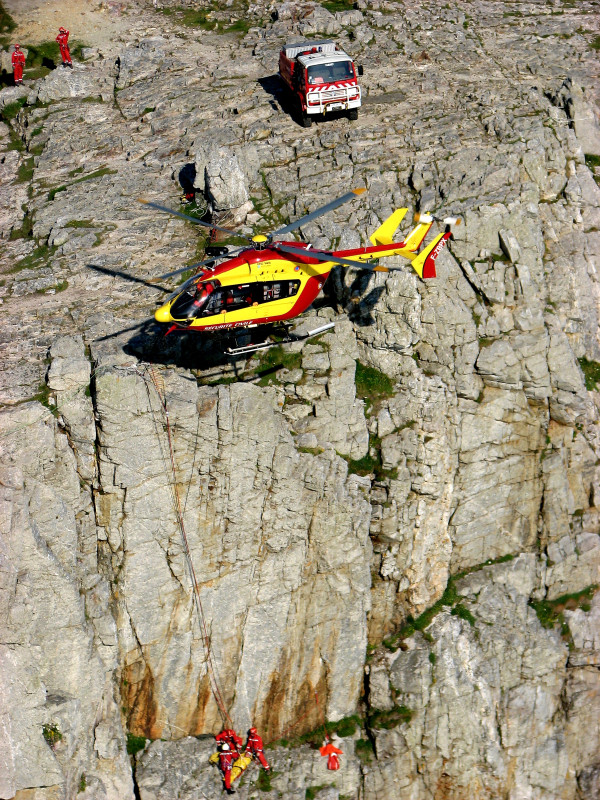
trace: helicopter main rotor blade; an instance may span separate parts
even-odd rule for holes
[[[269,247],[297,256],[302,256],[315,259],[324,262],[332,262],[347,268],[367,270],[377,272],[387,272],[395,270],[400,270],[403,268],[385,267],[380,266],[373,261],[362,262],[339,257],[327,252],[310,250],[297,248],[290,244],[273,243]]]
[[[143,320],[139,322],[134,325],[124,328],[122,328],[114,332],[95,339],[93,341],[98,342],[105,341],[131,331],[142,328],[145,325],[151,322],[154,322],[154,317],[150,317]]]
[[[133,283],[138,283],[158,291],[169,292],[168,288],[160,287],[149,281],[119,270],[109,268],[94,264],[85,264],[86,267],[95,271],[114,277],[118,277]]]
[[[330,202],[320,208],[281,228],[272,233],[271,237],[282,234],[288,233],[295,230],[322,215],[337,208],[342,205],[367,191],[367,188],[357,188]]]
[[[236,250],[220,256],[215,256],[211,258],[198,262],[192,264],[158,277],[151,279],[153,281],[157,281],[168,278],[205,265],[214,264],[217,259],[223,259],[225,260],[235,258],[245,247],[236,249]]]
[[[217,230],[227,234],[239,237],[250,241],[249,237],[236,231],[222,227],[212,223],[208,223],[194,217],[182,213],[161,205],[139,198],[139,202],[140,202],[154,208],[186,220],[213,230]]]
[[[195,274],[188,279],[182,284],[175,289],[164,301],[165,304],[171,301],[175,297],[185,291],[192,283],[200,278],[200,275]]]

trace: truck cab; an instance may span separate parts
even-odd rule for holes
[[[300,122],[305,127],[309,127],[315,115],[329,113],[333,111],[347,111],[350,119],[358,119],[358,110],[361,105],[361,90],[357,76],[363,72],[356,68],[350,56],[330,40],[322,40],[283,45],[279,60],[279,74],[286,87],[294,94],[296,106],[300,114]]]

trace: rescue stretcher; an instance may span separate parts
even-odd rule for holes
[[[252,762],[252,757],[241,754],[232,765],[231,780],[232,783],[243,773]],[[215,751],[209,758],[209,762],[213,764],[219,765],[219,753]]]

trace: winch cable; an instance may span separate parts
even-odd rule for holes
[[[233,729],[233,722],[227,710],[220,687],[220,682],[217,670],[213,659],[209,633],[201,600],[200,593],[186,533],[180,496],[177,484],[177,477],[172,434],[166,398],[164,383],[161,376],[157,375],[152,368],[145,368],[144,373],[139,373],[144,380],[151,408],[150,381],[160,403],[168,445],[171,477],[170,485],[173,503],[194,594],[194,601],[199,621],[210,687],[223,721],[227,720]],[[167,460],[163,451],[163,459]]]

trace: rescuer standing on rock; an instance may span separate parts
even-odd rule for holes
[[[245,754],[250,755],[258,760],[264,769],[268,771],[270,767],[264,755],[263,739],[259,736],[255,727],[251,727],[248,732],[247,741],[245,749]]]
[[[239,754],[231,749],[228,743],[222,743],[219,755],[219,768],[222,774],[225,789],[229,795],[236,792],[231,786],[231,776],[233,764]]]
[[[59,33],[56,39],[59,45],[63,66],[73,68],[68,45],[69,31],[62,27],[59,28]]]
[[[15,44],[13,53],[12,54],[12,62],[14,78],[14,85],[22,85],[23,70],[25,63],[25,55],[20,49],[19,44]]]

